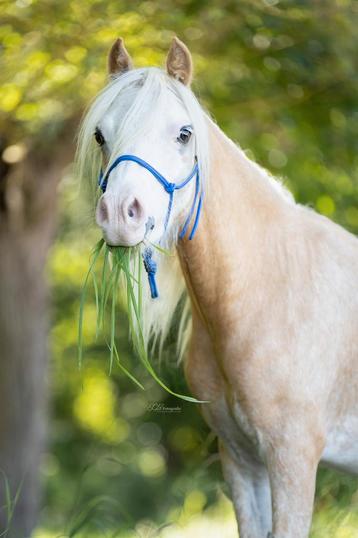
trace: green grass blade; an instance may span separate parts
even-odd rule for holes
[[[106,291],[107,279],[107,275],[109,259],[109,249],[105,247],[105,251],[103,263],[101,275],[101,280],[100,293],[101,293],[99,310],[97,314],[97,320],[96,333],[97,335],[102,327],[103,330],[104,318],[104,311],[105,313],[104,300]]]
[[[167,256],[173,256],[173,252],[158,245],[149,241],[148,241],[151,246],[162,254],[163,254]]]
[[[143,326],[143,322],[142,301],[142,269],[143,263],[141,250],[142,249],[138,248],[137,259],[137,276],[138,280],[137,299],[139,312],[140,322],[141,326]]]
[[[82,290],[80,300],[79,316],[78,331],[78,364],[80,370],[82,366],[83,348],[83,330],[84,308],[87,288],[89,277],[92,273],[94,267],[104,244],[104,240],[103,239],[98,242],[93,250],[92,255],[92,260],[90,264],[90,267],[85,278],[84,284]]]
[[[105,250],[102,269],[100,288],[98,286],[94,270],[96,262],[104,244],[104,240],[100,240],[93,250],[91,264],[85,279],[81,297],[79,323],[79,365],[82,365],[82,333],[84,309],[84,305],[89,276],[92,275],[95,293],[97,314],[96,336],[100,329],[104,330],[105,316],[108,301],[111,295],[110,321],[109,362],[109,375],[112,371],[114,359],[122,372],[127,376],[140,388],[144,389],[143,385],[137,380],[121,362],[115,341],[116,319],[116,303],[118,298],[119,278],[123,271],[126,287],[127,308],[130,332],[135,351],[136,351],[143,366],[161,387],[169,393],[183,400],[194,403],[207,403],[186,395],[179,394],[171,390],[158,376],[149,359],[143,333],[142,258],[140,247],[130,248],[105,246]],[[156,245],[151,245],[163,254],[172,255],[170,252]],[[108,269],[110,252],[112,256],[112,267],[110,273]],[[136,273],[135,277],[132,272]]]
[[[11,498],[11,494],[9,482],[7,477],[5,473],[2,469],[0,469],[1,475],[2,473],[3,478],[5,493],[5,500],[6,516],[8,526],[11,518],[11,507],[12,503]]]
[[[99,292],[97,283],[96,276],[93,270],[92,269],[91,273],[93,284],[95,293],[96,313],[96,317],[98,321],[99,314]],[[98,322],[96,324],[96,339],[98,336]]]
[[[15,510],[17,504],[22,490],[23,484],[23,479],[21,480],[13,499],[11,499],[11,494],[10,485],[7,477],[4,471],[0,468],[0,472],[3,477],[5,497],[5,506],[0,507],[1,511],[4,507],[6,511],[6,528],[0,533],[0,537],[6,537],[10,529]]]
[[[118,351],[116,346],[114,343],[114,351],[117,363],[119,367],[125,375],[131,379],[137,386],[143,390],[145,390],[144,386],[140,383],[140,381],[136,379],[134,375],[130,373],[128,369],[120,362]]]
[[[113,366],[114,353],[115,341],[115,330],[116,308],[116,304],[118,288],[118,281],[120,268],[117,266],[112,269],[115,273],[113,283],[112,299],[111,314],[111,325],[110,348],[110,356],[109,375],[111,375]]]
[[[117,265],[116,261],[115,261],[107,282],[103,300],[103,312],[105,312],[110,294],[114,284],[115,274],[116,276],[115,268],[118,267],[120,268],[120,265]]]

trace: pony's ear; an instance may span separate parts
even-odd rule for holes
[[[131,58],[126,49],[122,38],[118,38],[114,43],[111,48],[108,57],[108,67],[109,75],[118,75],[133,68],[133,64]]]
[[[192,79],[193,69],[191,53],[184,43],[180,41],[177,37],[174,37],[171,44],[167,57],[166,64],[167,71],[170,76],[172,76],[184,84],[188,86],[190,85]]]

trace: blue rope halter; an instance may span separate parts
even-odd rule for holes
[[[108,184],[108,180],[111,173],[121,162],[130,161],[136,163],[150,172],[154,177],[162,186],[169,196],[169,200],[167,212],[164,225],[164,229],[166,229],[170,218],[174,197],[174,192],[183,188],[195,177],[195,192],[193,202],[182,229],[179,235],[180,240],[185,236],[196,209],[194,222],[189,235],[189,240],[192,240],[196,232],[200,217],[202,206],[202,192],[200,192],[200,184],[199,169],[196,156],[193,168],[189,175],[180,183],[169,182],[166,178],[148,163],[142,159],[134,155],[124,154],[115,159],[104,175],[101,169],[99,176],[98,183],[103,192],[105,192]],[[152,298],[159,297],[155,280],[155,276],[157,269],[157,265],[153,258],[153,250],[148,246],[144,251],[143,256],[143,261],[148,277]]]

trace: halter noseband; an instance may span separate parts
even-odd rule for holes
[[[188,215],[179,236],[180,240],[184,237],[191,222],[196,208],[196,212],[193,225],[189,235],[189,240],[193,239],[198,225],[202,206],[202,192],[200,192],[200,184],[199,169],[196,156],[193,168],[189,175],[180,183],[169,182],[166,178],[148,163],[142,159],[134,155],[124,154],[115,159],[104,175],[101,169],[99,176],[98,183],[104,193],[107,187],[109,177],[112,171],[122,162],[128,161],[136,163],[150,172],[153,176],[162,186],[169,196],[169,203],[164,225],[164,229],[166,230],[172,210],[174,196],[174,192],[183,188],[195,177],[195,192],[193,202]],[[156,263],[152,258],[153,254],[152,248],[148,247],[144,250],[143,257],[144,265],[148,275],[152,298],[158,297],[158,293],[155,281]]]

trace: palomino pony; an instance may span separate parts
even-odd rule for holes
[[[231,488],[241,538],[304,538],[308,536],[312,514],[317,466],[319,462],[351,472],[358,472],[358,243],[355,237],[326,218],[296,203],[282,185],[246,156],[205,113],[191,91],[192,65],[191,55],[185,45],[175,38],[168,53],[166,71],[157,68],[135,69],[121,39],[116,41],[109,54],[110,83],[97,97],[86,116],[80,134],[78,156],[82,172],[89,163],[92,173],[104,168],[106,188],[97,205],[96,219],[108,244],[132,246],[140,244],[149,232],[151,241],[175,247],[177,256],[167,257],[157,254],[159,299],[146,298],[147,338],[165,338],[173,313],[186,287],[191,305],[190,341],[185,361],[185,372],[190,387],[196,398],[210,402],[202,404],[203,417],[218,436],[224,475]],[[185,329],[179,339],[185,340]]]

